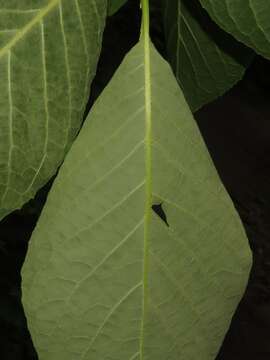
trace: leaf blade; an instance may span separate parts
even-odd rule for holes
[[[216,1],[206,0],[199,0],[203,6],[210,14],[214,21],[226,31],[233,35],[237,39],[253,49],[261,55],[269,59],[270,57],[270,35],[268,23],[270,12],[270,6],[269,2],[261,0],[256,2],[250,1],[239,0],[232,2],[224,2],[221,0]]]
[[[213,23],[199,3],[182,0],[175,0],[171,1],[165,0],[163,4],[165,30],[169,60],[173,68],[177,79],[193,112],[222,95],[240,80],[244,74],[246,69],[250,64],[254,58],[254,54],[217,27]]]
[[[245,286],[250,265],[250,256],[243,230],[229,198],[220,182],[188,107],[169,67],[150,45],[152,133],[150,142],[146,140],[147,129],[145,71],[145,49],[142,41],[129,53],[109,85],[98,100],[66,159],[61,169],[31,242],[23,272],[23,300],[33,338],[41,359],[103,359],[107,357],[121,359],[192,359],[196,358],[213,359],[226,331],[233,312]],[[152,211],[152,204],[162,202],[169,227]],[[148,200],[149,167],[151,171],[151,205]],[[151,149],[152,153],[151,165],[147,164],[147,154]],[[39,334],[48,332],[48,338]],[[233,250],[228,240],[233,240]],[[215,300],[215,309],[210,298]],[[220,280],[224,288],[219,287]]]
[[[100,1],[98,7],[94,1],[75,0],[69,4],[65,1],[56,0],[46,1],[40,0],[36,2],[21,2],[19,7],[7,1],[2,2],[0,38],[0,70],[2,75],[0,124],[1,128],[0,163],[0,218],[20,207],[33,196],[40,187],[45,184],[56,171],[78,130],[81,123],[88,94],[88,87],[94,75],[100,49],[101,39],[106,11],[105,1]],[[87,16],[91,21],[91,25],[87,20]]]
[[[113,14],[115,13],[128,1],[126,0],[109,0],[108,13],[109,16],[115,15]]]

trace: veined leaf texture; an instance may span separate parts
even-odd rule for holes
[[[0,219],[13,210],[20,207],[33,196],[36,192],[56,171],[80,126],[84,112],[91,81],[94,75],[99,54],[107,8],[107,0],[0,0],[0,72],[1,76],[0,107]]]
[[[245,288],[250,268],[251,258],[247,240],[239,218],[217,174],[188,106],[169,66],[151,45],[148,36],[144,34],[138,44],[131,50],[94,106],[67,156],[49,195],[47,203],[32,237],[23,270],[23,302],[33,340],[41,360],[199,360],[211,360],[215,358],[229,325],[232,316]],[[151,208],[159,203],[165,212],[168,226]]]
[[[154,8],[161,8],[162,10],[168,58],[189,105],[193,112],[222,95],[237,83],[243,76],[247,67],[249,66],[254,58],[254,52],[244,46],[218,27],[210,18],[205,9],[203,9],[198,0],[154,0],[150,2]],[[127,0],[111,0],[109,3],[109,14],[111,15],[121,7]]]
[[[167,45],[168,58],[172,66],[177,79],[192,110],[195,111],[204,105],[222,95],[241,79],[247,67],[254,58],[254,53],[220,29],[212,22],[207,13],[201,6],[198,1],[182,0],[163,0],[164,14],[164,22]]]
[[[270,11],[270,2],[267,0],[231,0],[227,1],[221,0],[200,0],[201,4],[205,7],[214,20],[226,31],[232,34],[237,39],[253,49],[258,53],[266,58],[270,59],[270,29],[269,25]]]

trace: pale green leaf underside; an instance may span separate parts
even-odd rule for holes
[[[168,65],[151,45],[151,74],[146,71],[145,62],[146,55],[142,40],[127,56],[110,83],[96,103],[66,159],[54,184],[47,203],[32,238],[23,271],[23,302],[33,340],[41,360],[199,360],[214,359],[246,284],[250,266],[250,253],[246,237],[237,214],[216,173],[200,134],[177,83]],[[153,204],[161,204],[166,213],[169,227],[149,207],[145,208],[150,195]],[[146,124],[152,123],[152,136],[146,138]],[[150,82],[145,83],[145,74],[151,78]],[[145,114],[150,105],[152,116]]]
[[[267,58],[270,59],[270,28],[269,24],[270,12],[270,0],[235,0],[231,1],[217,0],[200,0],[201,4],[205,7],[213,19],[226,31],[232,34],[237,39],[253,49],[258,53]]]
[[[241,79],[244,73],[246,68],[250,63],[254,56],[252,52],[247,50],[244,46],[230,38],[222,31],[213,26],[205,12],[198,3],[192,2],[188,0],[164,0],[164,20],[169,60],[172,66],[178,81],[192,110],[196,111],[202,106],[222,95]]]
[[[108,0],[108,15],[110,16],[112,15],[120,9],[127,1],[128,0]]]
[[[93,0],[0,0],[0,72],[1,76],[0,93],[0,219],[13,210],[20,207],[33,196],[36,192],[56,171],[80,126],[89,90],[90,83],[94,75],[100,50],[101,40],[106,14],[106,0],[97,1]]]

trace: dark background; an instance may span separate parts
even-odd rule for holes
[[[217,360],[270,360],[270,233],[270,122],[270,62],[257,56],[243,79],[225,95],[196,113],[195,117],[222,180],[231,196],[244,224],[254,256],[254,263],[247,291],[234,317]],[[15,212],[0,222],[0,360],[37,360],[27,328],[20,300],[20,272],[31,233],[35,225],[51,185],[52,181],[37,193],[35,199],[26,204],[22,210]],[[102,54],[88,105],[88,111],[96,98],[108,82],[128,50],[137,42],[140,26],[140,14],[137,0],[130,0],[122,9],[107,21],[103,44]],[[152,18],[152,38],[162,54],[166,56],[161,20],[154,12]]]

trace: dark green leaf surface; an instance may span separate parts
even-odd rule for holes
[[[169,60],[172,66],[178,81],[192,110],[195,111],[205,104],[222,95],[241,79],[247,67],[250,63],[254,56],[252,51],[248,51],[243,45],[237,42],[231,37],[217,27],[208,16],[204,9],[196,2],[191,2],[188,0],[164,0],[164,20]]]
[[[108,0],[108,15],[110,16],[112,15],[122,7],[127,1],[128,0]]]
[[[89,92],[90,83],[94,75],[100,50],[101,40],[106,14],[106,0],[94,1],[96,0],[0,0],[0,72],[1,76],[0,93],[0,219],[29,200],[36,192],[56,171],[80,126]]]
[[[33,340],[41,360],[199,360],[213,360],[227,330],[234,311],[245,289],[250,267],[250,252],[245,234],[237,214],[216,172],[188,106],[169,66],[146,39],[142,38],[139,44],[132,49],[95,105],[61,168],[31,241],[23,272],[23,302]],[[159,203],[165,213],[168,225],[151,209]]]
[[[205,7],[211,16],[216,22],[221,27],[226,31],[232,34],[237,39],[253,49],[266,58],[270,59],[270,28],[269,24],[270,14],[270,0],[235,0],[231,1],[217,0],[200,0],[201,4]]]

